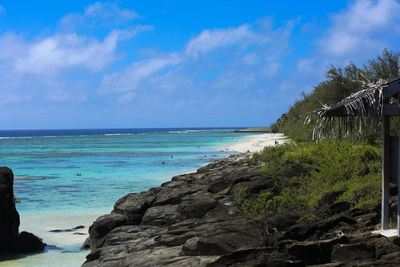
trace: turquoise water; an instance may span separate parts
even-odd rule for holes
[[[87,228],[97,216],[110,212],[115,202],[127,193],[143,191],[169,180],[175,175],[194,170],[213,160],[230,155],[228,151],[220,151],[219,146],[237,141],[247,135],[234,133],[229,129],[103,129],[99,130],[64,130],[30,131],[0,131],[0,165],[10,167],[15,174],[14,189],[15,195],[22,203],[16,205],[21,217],[21,230],[29,230],[42,237],[46,243],[56,246],[47,249],[46,253],[6,262],[9,266],[45,266],[51,266],[51,257],[55,260],[54,265],[60,266],[60,258],[65,266],[78,266],[82,263],[87,252],[79,249],[87,233]],[[79,225],[86,225],[81,235],[69,233],[53,233],[48,231],[55,229],[63,229],[73,227]]]

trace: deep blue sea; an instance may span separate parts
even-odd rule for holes
[[[0,131],[0,165],[10,167],[14,173],[14,194],[22,202],[16,206],[21,216],[21,230],[28,230],[42,237],[46,243],[55,246],[47,249],[46,253],[0,262],[6,266],[54,266],[78,266],[83,263],[87,252],[80,249],[81,244],[86,237],[87,228],[98,216],[111,211],[115,202],[121,197],[130,192],[141,192],[169,180],[175,175],[195,170],[213,160],[230,155],[230,152],[222,151],[219,146],[235,142],[249,134],[233,133],[233,128],[227,129],[172,129],[93,129],[71,130],[20,130]],[[50,230],[71,228],[78,225],[85,225],[79,236],[70,232],[62,233],[54,233]]]

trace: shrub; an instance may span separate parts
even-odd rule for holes
[[[318,200],[327,192],[343,190],[344,192],[337,201],[348,201],[352,203],[352,208],[357,208],[369,205],[374,205],[379,202],[381,193],[380,188],[381,166],[381,151],[372,145],[360,144],[355,145],[347,142],[330,143],[326,142],[317,143],[306,142],[297,144],[289,144],[272,147],[266,147],[262,152],[252,155],[256,159],[264,161],[265,165],[259,170],[260,173],[277,178],[275,189],[279,192],[274,195],[270,193],[262,193],[253,199],[249,197],[248,192],[243,188],[236,200],[240,205],[240,213],[254,219],[270,214],[294,210],[306,211],[316,208]]]

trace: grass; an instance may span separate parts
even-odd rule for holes
[[[260,194],[256,196],[250,196],[245,188],[237,191],[234,197],[240,205],[240,213],[248,217],[256,219],[270,214],[296,210],[308,211],[316,208],[318,200],[327,192],[338,191],[344,191],[337,201],[349,201],[353,209],[371,205],[376,205],[380,200],[381,193],[380,189],[381,169],[381,150],[373,146],[364,144],[355,145],[345,142],[330,143],[326,142],[317,143],[309,142],[298,143],[294,143],[271,147],[266,147],[261,153],[256,153],[252,156],[266,163],[259,171],[263,175],[277,178],[274,190],[274,194],[270,192]]]

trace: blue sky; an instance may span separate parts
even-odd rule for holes
[[[398,51],[400,32],[400,2],[395,0],[319,1],[121,1],[110,2],[80,1],[15,1],[0,1],[0,129],[106,128],[266,126],[273,122],[299,98],[302,91],[308,92],[321,81],[330,65],[344,66],[350,62],[361,64],[378,55],[385,48]]]

